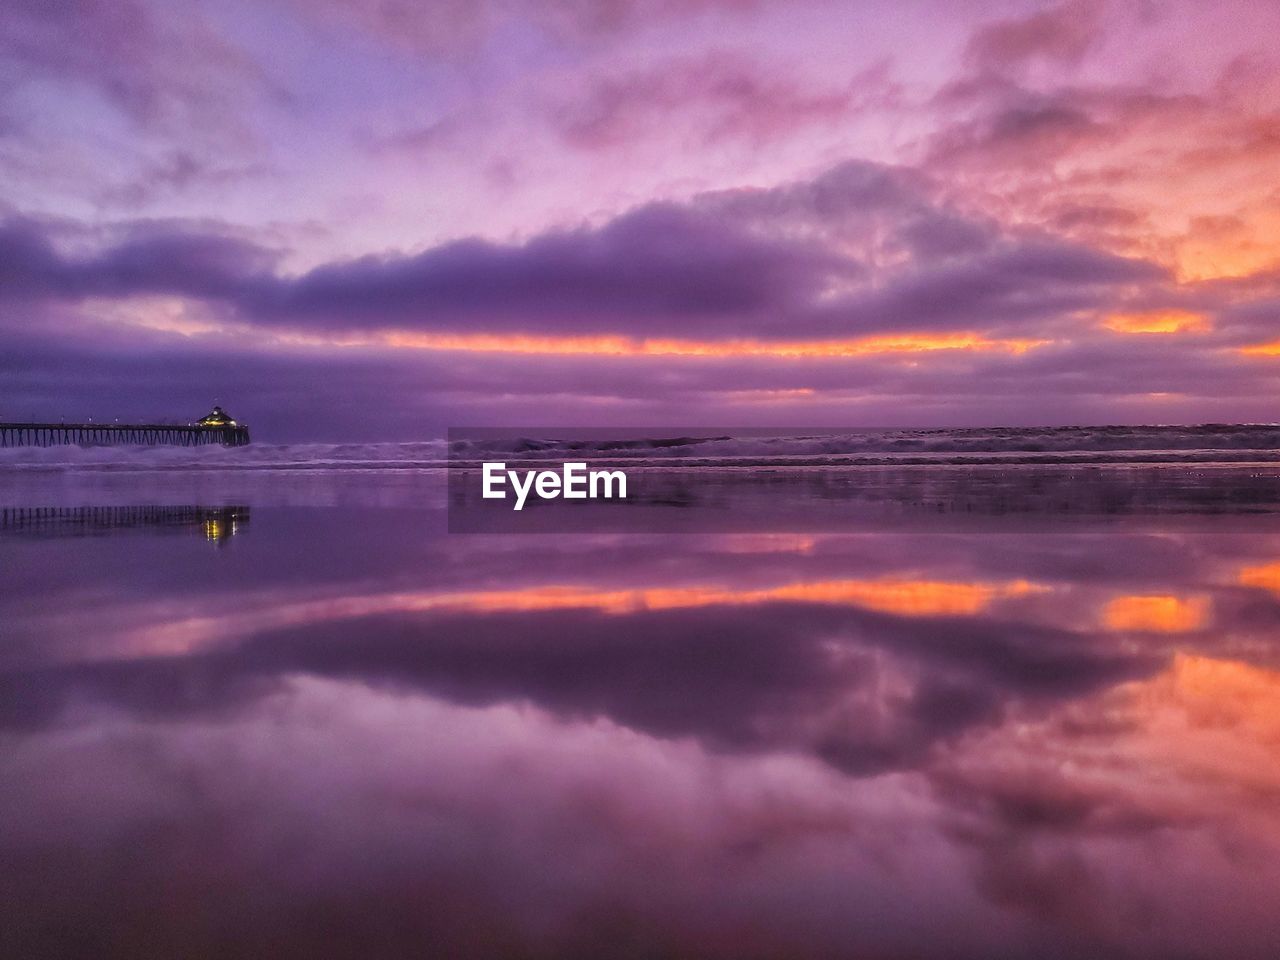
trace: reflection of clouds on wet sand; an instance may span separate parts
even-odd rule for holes
[[[1103,619],[1108,629],[1118,631],[1169,633],[1191,632],[1203,628],[1209,617],[1209,600],[1200,596],[1186,598],[1172,595],[1127,595],[1117,597],[1107,603],[1103,613]]]
[[[1239,582],[1244,586],[1267,590],[1280,596],[1280,562],[1246,567],[1239,571]]]
[[[0,601],[13,638],[0,653],[0,764],[7,872],[0,881],[13,946],[51,916],[63,916],[68,938],[108,932],[102,955],[170,955],[225,928],[228,952],[359,954],[326,934],[335,922],[410,954],[427,938],[446,955],[599,957],[604,944],[631,956],[1153,956],[1183,953],[1263,957],[1280,878],[1276,709],[1280,603],[1268,575],[1277,554],[1274,538],[1161,531],[946,535],[427,538],[387,510],[335,518],[332,527],[264,510],[228,550],[191,554],[181,538],[119,538],[69,549],[63,541],[25,544],[23,574],[55,602]]]
[[[1092,931],[1103,942],[1142,944],[1150,954],[1265,956],[1275,910],[1280,876],[1280,672],[1181,653],[1149,679],[1125,683],[1040,717],[1018,717],[962,740],[939,759],[930,774],[948,811],[953,835],[978,855],[980,887],[995,900],[1054,922]]]
[[[508,590],[394,593],[349,596],[271,605],[258,611],[180,619],[133,632],[132,639],[142,651],[187,653],[205,644],[285,627],[395,613],[466,612],[478,614],[586,610],[621,616],[649,611],[789,602],[854,606],[906,616],[974,615],[987,609],[996,600],[1024,595],[1046,589],[1020,580],[1006,583],[964,583],[895,579],[802,582],[749,590],[707,585],[633,587],[601,590],[585,584],[549,584]]]
[[[998,943],[1007,923],[970,890],[959,854],[937,833],[935,804],[922,780],[894,778],[853,784],[817,762],[784,754],[730,759],[706,752],[696,741],[655,739],[602,720],[565,723],[533,708],[513,705],[467,708],[345,684],[296,678],[247,711],[183,725],[154,727],[120,718],[100,719],[92,736],[53,730],[29,741],[2,764],[28,784],[24,804],[5,804],[12,833],[51,857],[73,849],[96,868],[109,870],[111,832],[145,838],[147,852],[124,887],[90,895],[89,906],[107,916],[149,897],[152,927],[180,942],[193,931],[189,898],[226,897],[228,883],[240,889],[223,921],[258,946],[282,934],[301,955],[331,945],[299,905],[315,900],[342,914],[368,912],[378,929],[392,931],[391,951],[410,949],[426,935],[444,954],[586,956],[612,941],[625,953],[784,956],[802,943],[821,954],[859,944],[871,950],[920,950],[969,917],[985,913],[987,922],[958,937],[976,950]],[[62,779],[72,773],[110,779],[97,798],[64,790]],[[25,856],[0,881],[8,889],[39,874],[39,862]],[[92,890],[91,873],[60,891],[65,909]],[[185,877],[180,892],[167,888],[174,874]]]
[[[56,728],[25,740],[0,765],[24,790],[3,803],[9,836],[23,841],[1,884],[21,902],[23,886],[48,896],[40,870],[72,856],[85,868],[41,909],[61,909],[88,926],[146,912],[149,933],[177,945],[205,932],[192,899],[229,904],[217,919],[236,933],[228,949],[253,949],[283,935],[299,955],[328,947],[311,910],[356,917],[393,934],[389,950],[409,950],[426,935],[441,949],[481,955],[588,956],[605,937],[634,951],[721,956],[932,954],[940,943],[965,954],[1020,955],[1026,943],[1054,944],[1038,956],[1125,945],[1153,957],[1165,949],[1258,951],[1277,876],[1276,770],[1264,765],[1276,743],[1275,674],[1184,657],[1156,675],[1038,718],[999,726],[958,743],[920,771],[851,779],[818,761],[786,752],[721,755],[692,738],[652,737],[604,719],[563,720],[526,704],[469,707],[348,683],[293,677],[247,709],[162,726],[118,716],[95,716],[93,730]],[[116,870],[117,845],[130,836],[139,847],[126,882],[95,891],[93,877]],[[67,791],[67,778],[92,781],[93,791]]]

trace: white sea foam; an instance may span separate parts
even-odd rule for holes
[[[19,447],[0,449],[0,469],[171,470],[211,470],[329,468],[370,469],[445,466],[447,459],[447,444],[442,440],[404,443],[274,444],[256,442],[247,446],[231,447],[212,445],[193,447],[162,446],[81,446]]]
[[[411,442],[274,444],[258,442],[242,447],[96,447],[63,446],[0,448],[0,469],[79,470],[426,469],[491,461],[588,459],[597,462],[624,461],[635,464],[740,465],[943,464],[1045,462],[1131,463],[1136,462],[1240,463],[1280,461],[1280,425],[1203,425],[1167,427],[978,428],[974,429],[819,431],[790,435],[735,435],[714,431],[659,432],[644,438],[575,437],[573,431],[553,431],[452,441],[440,439]]]

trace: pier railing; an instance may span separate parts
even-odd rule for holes
[[[109,424],[11,423],[0,422],[0,447],[68,445],[162,445],[193,446],[207,444],[238,446],[250,443],[248,428],[242,425],[221,425]]]

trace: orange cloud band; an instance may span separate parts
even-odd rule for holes
[[[1102,325],[1115,333],[1130,334],[1166,334],[1207,332],[1211,326],[1207,318],[1199,314],[1180,310],[1168,310],[1133,313],[1118,313],[1107,316]]]
[[[1020,354],[1051,342],[1043,339],[996,339],[970,332],[935,334],[900,334],[850,339],[809,341],[642,339],[619,336],[589,336],[563,337],[514,334],[459,334],[394,332],[386,335],[385,342],[394,347],[428,350],[507,353],[626,356],[768,357],[849,357],[948,351],[993,352]]]
[[[1274,341],[1272,342],[1242,347],[1239,352],[1244,355],[1249,356],[1271,357],[1280,356],[1280,341]]]

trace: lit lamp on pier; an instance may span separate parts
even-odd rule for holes
[[[198,426],[213,427],[233,427],[237,425],[235,420],[230,417],[220,406],[215,406],[210,413],[198,421]]]

